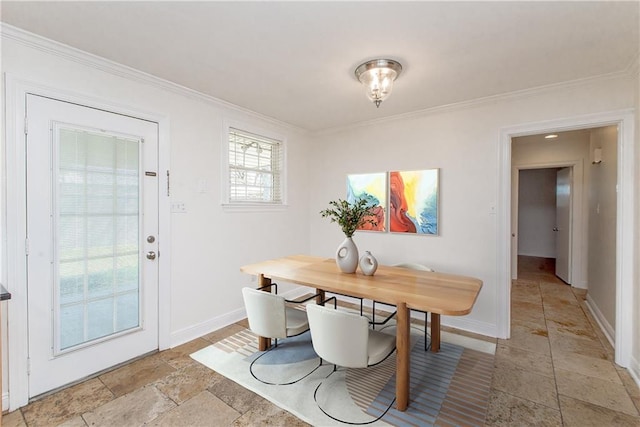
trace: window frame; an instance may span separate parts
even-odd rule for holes
[[[282,134],[245,123],[228,120],[225,120],[223,125],[221,165],[221,204],[224,210],[229,211],[267,211],[282,210],[287,207],[287,138]],[[229,156],[230,134],[234,131],[254,135],[259,138],[263,138],[278,141],[280,145],[280,157],[279,161],[280,167],[280,194],[281,198],[280,202],[273,201],[237,200],[231,200],[231,184],[229,176],[231,167]]]

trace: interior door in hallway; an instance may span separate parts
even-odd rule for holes
[[[556,226],[554,230],[556,233],[556,259],[555,274],[566,283],[571,284],[571,209],[572,187],[572,169],[568,167],[558,170],[556,184]]]
[[[158,127],[156,123],[34,95],[27,95],[27,233],[29,397],[35,396],[70,383],[158,348],[158,180],[157,175]]]

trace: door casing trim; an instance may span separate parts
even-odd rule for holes
[[[169,118],[164,115],[123,105],[115,100],[107,100],[51,87],[40,83],[17,78],[5,72],[5,141],[4,145],[5,165],[5,179],[2,216],[3,234],[5,238],[2,243],[3,259],[6,267],[2,272],[2,280],[12,294],[11,309],[7,311],[8,324],[11,324],[11,332],[8,336],[8,356],[9,390],[8,400],[2,407],[12,411],[27,404],[29,400],[28,383],[28,319],[26,263],[26,167],[25,147],[26,141],[25,126],[26,97],[28,93],[125,115],[158,123],[158,179],[165,179],[169,166],[170,147]],[[160,241],[159,251],[163,254],[158,259],[159,278],[158,287],[158,341],[160,350],[170,348],[170,267],[171,263],[170,226],[170,199],[165,186],[160,181],[158,188],[158,206],[159,236],[165,236],[166,242]]]
[[[633,108],[624,110],[608,111],[560,119],[518,125],[502,128],[497,148],[499,171],[497,194],[498,205],[497,252],[496,276],[497,280],[497,330],[499,338],[510,338],[511,261],[511,176],[512,166],[511,141],[513,137],[614,125],[618,126],[618,143],[617,147],[618,165],[618,180],[616,250],[616,304],[615,363],[627,369],[631,362],[632,354],[633,332],[631,319],[633,318],[634,267],[635,263],[634,232],[635,195],[638,189],[635,180],[635,172],[636,156],[634,140],[634,127],[635,115]]]
[[[511,279],[517,279],[517,258],[518,240],[517,236],[518,224],[519,201],[517,192],[519,188],[519,172],[524,170],[571,167],[572,179],[571,208],[570,265],[571,286],[585,289],[586,283],[581,272],[582,265],[586,262],[586,257],[582,250],[583,242],[582,232],[585,226],[582,211],[585,194],[582,183],[584,171],[582,160],[569,160],[567,161],[532,163],[520,163],[512,165],[512,206],[511,223],[517,237],[512,240],[511,254]]]

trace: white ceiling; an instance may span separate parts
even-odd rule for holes
[[[305,129],[316,131],[509,92],[629,70],[639,58],[639,2],[227,2],[97,2],[15,2],[1,1],[1,21],[63,43]],[[366,98],[352,71],[363,61],[377,57],[396,59],[405,67],[389,99],[377,109]]]

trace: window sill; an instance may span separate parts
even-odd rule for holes
[[[224,212],[231,212],[229,213],[238,212],[273,212],[284,211],[288,209],[288,205],[284,204],[253,203],[236,203],[232,204],[226,203],[222,203],[222,208]]]

